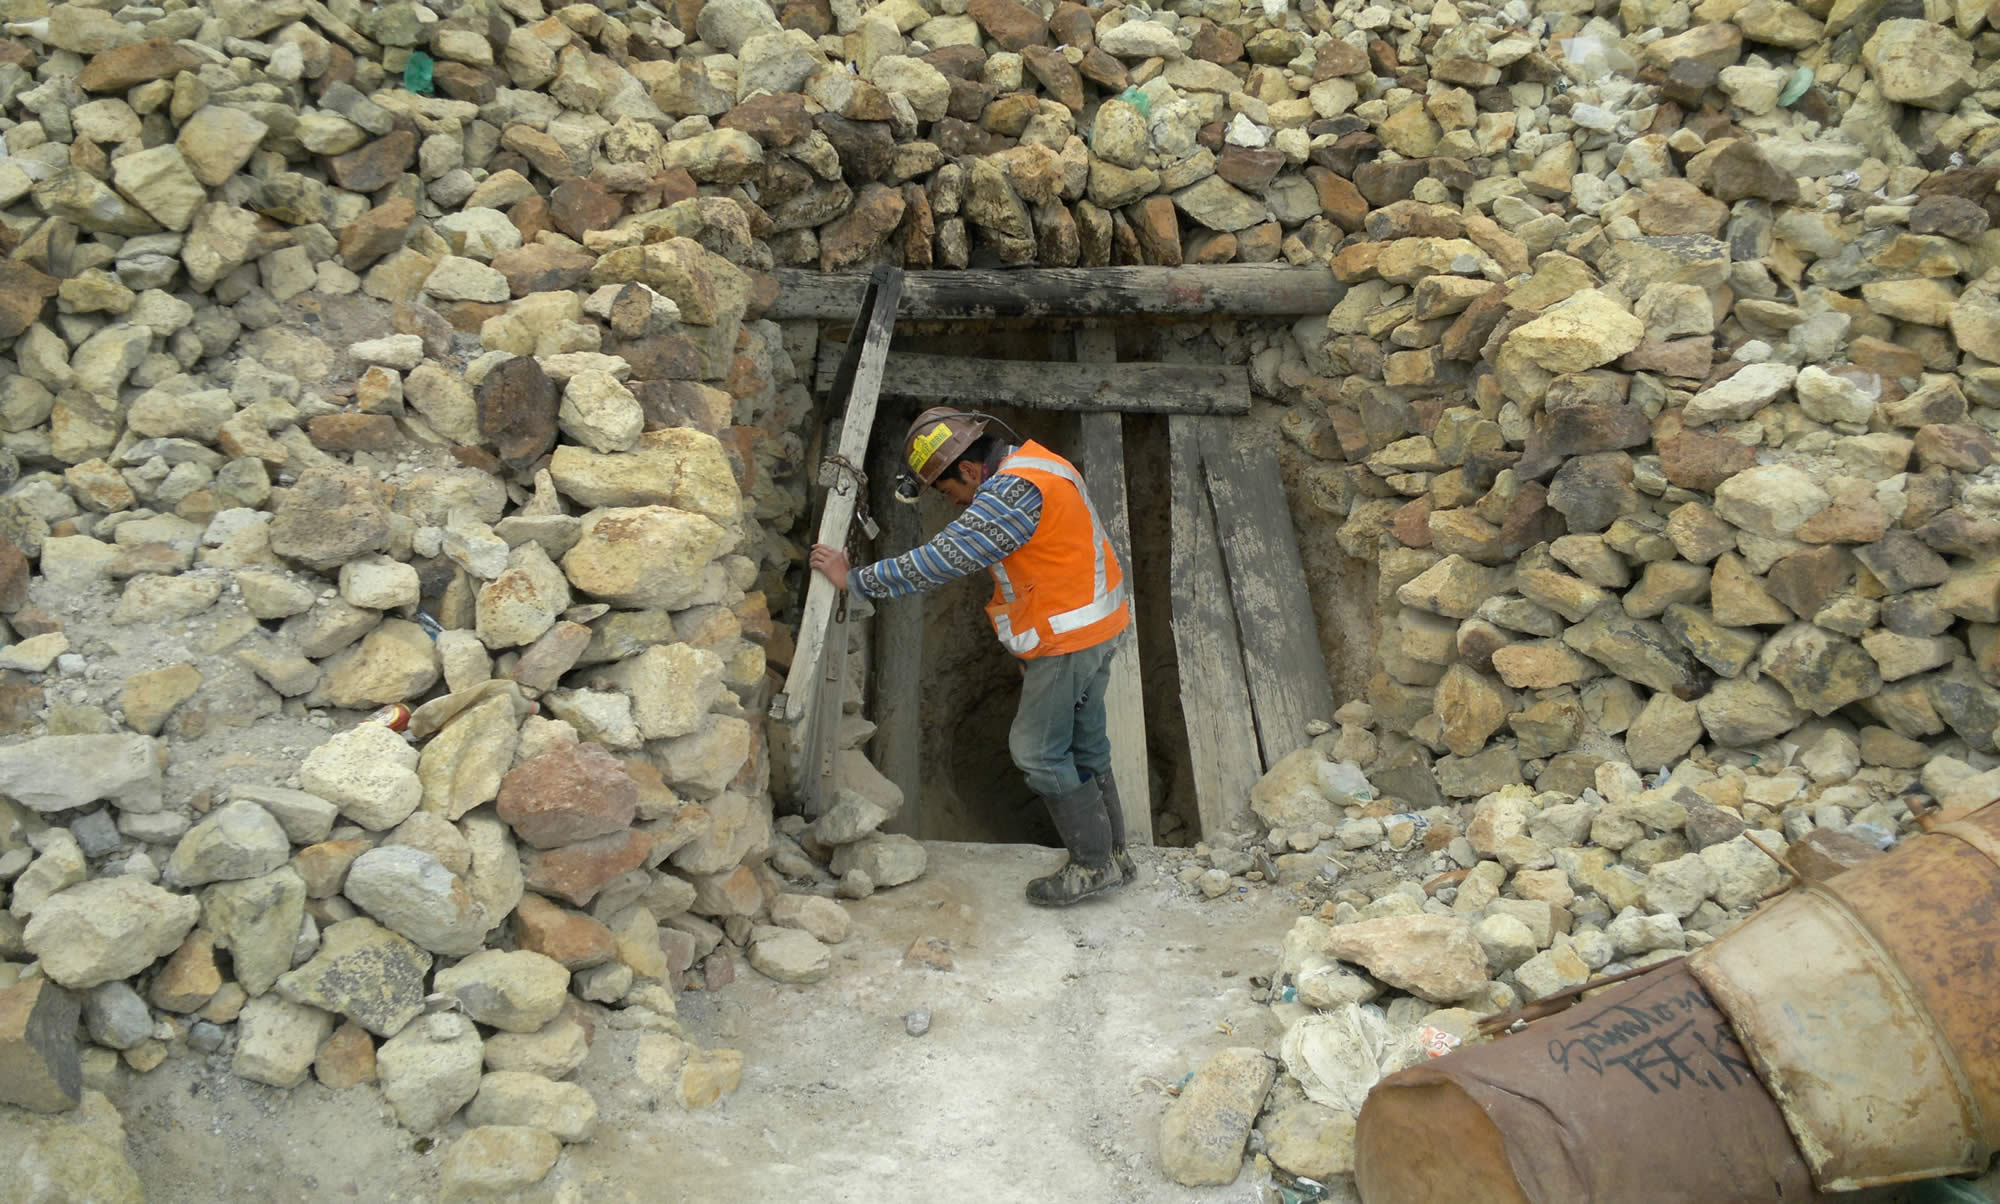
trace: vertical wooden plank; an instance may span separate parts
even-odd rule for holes
[[[883,830],[921,838],[925,835],[921,810],[921,697],[925,607],[922,594],[875,601],[872,717],[878,726],[870,748],[872,763],[903,791],[903,809],[883,826]],[[895,474],[901,467],[903,430],[886,428],[875,441],[875,452],[869,464],[871,509],[881,529],[877,555],[904,551],[924,541],[919,508],[894,501]]]
[[[1135,598],[1132,603],[1135,619],[1113,656],[1106,703],[1114,776],[1119,785],[1127,845],[1152,845],[1153,839],[1150,774],[1138,648]],[[1116,413],[1085,413],[1081,419],[1082,473],[1092,500],[1130,583],[1134,570],[1131,546],[1121,416]],[[1075,352],[1078,363],[1112,363],[1116,361],[1115,334],[1108,328],[1085,328],[1076,331]]]
[[[1283,491],[1275,449],[1268,446],[1242,447],[1225,428],[1204,432],[1204,472],[1242,642],[1244,665],[1265,770],[1310,741],[1305,727],[1313,720],[1330,721],[1334,703],[1291,516]]]
[[[1174,416],[1169,419],[1172,471],[1171,560],[1173,623],[1183,711],[1203,839],[1220,841],[1253,828],[1248,795],[1262,770],[1238,633],[1204,476],[1202,449],[1205,432],[1228,419]]]
[[[849,647],[848,618],[836,609],[826,628],[827,640],[812,702],[807,712],[803,745],[804,766],[799,776],[800,796],[805,816],[816,819],[836,803],[840,784],[837,769]]]

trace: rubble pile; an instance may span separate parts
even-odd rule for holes
[[[190,1049],[266,1083],[377,1081],[402,1123],[426,1131],[465,1111],[447,1179],[469,1194],[532,1182],[593,1120],[569,1074],[598,1023],[648,1032],[640,1078],[697,1107],[732,1087],[741,1055],[679,1043],[673,992],[746,960],[780,982],[814,982],[847,926],[838,902],[922,873],[922,846],[877,832],[901,799],[865,760],[859,674],[849,680],[842,797],[823,815],[773,817],[765,710],[797,600],[818,327],[766,321],[778,267],[1327,263],[1348,290],[1333,312],[1281,328],[1185,324],[1160,356],[1246,363],[1259,398],[1282,408],[1288,480],[1379,579],[1377,673],[1329,731],[1258,785],[1261,843],[1208,851],[1189,884],[1216,897],[1261,880],[1310,889],[1274,998],[1348,1026],[1288,1058],[1537,999],[1592,973],[1705,943],[1781,879],[1769,849],[1893,841],[1913,785],[1949,804],[2000,794],[2000,497],[1991,480],[2000,420],[1998,33],[1982,4],[1630,0],[1604,12],[1565,0],[1124,4],[991,0],[689,0],[544,6],[541,0],[226,0],[146,6],[0,1],[0,616],[0,1068],[14,1102],[85,1112],[47,1142],[117,1144],[91,1089]],[[1188,1099],[1244,1115],[1307,1085],[1238,1057]],[[1274,1162],[1284,1134],[1337,1131],[1287,1106],[1268,1126]]]

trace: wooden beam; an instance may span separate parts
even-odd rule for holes
[[[977,320],[1016,317],[1127,317],[1135,315],[1189,315],[1282,316],[1327,314],[1346,292],[1327,267],[1280,264],[1231,264],[1186,266],[923,271],[907,273],[898,316],[907,319]],[[825,273],[794,269],[778,269],[779,296],[762,316],[775,320],[802,319],[842,320],[854,317],[868,278],[863,272]]]
[[[1253,828],[1248,796],[1262,769],[1240,641],[1204,475],[1203,445],[1210,429],[1225,420],[1178,416],[1168,419],[1172,470],[1171,592],[1180,695],[1203,840],[1222,843]]]
[[[1245,447],[1226,428],[1204,431],[1203,468],[1241,638],[1244,663],[1264,770],[1311,740],[1305,727],[1314,719],[1330,722],[1334,703],[1296,536],[1282,484],[1276,451],[1268,445]]]
[[[874,601],[872,656],[873,685],[871,715],[877,726],[870,750],[872,763],[903,792],[903,808],[883,825],[883,830],[923,838],[921,765],[922,717],[921,700],[925,607],[923,594]],[[895,475],[902,467],[901,430],[889,430],[878,440],[868,466],[872,511],[882,529],[876,546],[899,553],[924,542],[919,508],[894,501]]]
[[[927,404],[1009,405],[1035,409],[1200,414],[1248,414],[1251,405],[1248,372],[1246,367],[1148,363],[1110,364],[1004,360],[896,352],[889,358],[879,387],[883,395]],[[835,357],[842,353],[842,344],[823,344],[816,372],[816,386],[828,388],[836,375]]]
[[[876,268],[861,311],[865,318],[865,335],[851,346],[832,384],[848,386],[828,399],[844,406],[837,454],[849,464],[860,466],[865,460],[902,281],[901,270],[886,266]],[[797,725],[815,699],[838,592],[823,575],[812,572],[800,626],[799,644],[782,693],[773,702],[772,717]],[[826,494],[816,542],[844,548],[860,491],[849,475],[836,471]]]
[[[1141,685],[1135,596],[1131,604],[1134,620],[1114,652],[1105,702],[1114,776],[1118,783],[1127,845],[1140,846],[1153,844],[1151,792],[1143,691]],[[1085,413],[1081,418],[1082,473],[1094,506],[1125,572],[1129,591],[1134,578],[1122,436],[1122,417],[1116,413]],[[1116,360],[1115,334],[1108,328],[1088,328],[1076,332],[1076,357],[1079,363],[1113,364]]]

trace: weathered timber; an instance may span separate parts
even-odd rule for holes
[[[1136,315],[1185,315],[1286,316],[1328,313],[1346,292],[1327,267],[1278,264],[1232,264],[1171,267],[1148,266],[998,270],[923,271],[907,273],[898,316],[907,319],[979,320],[1018,317],[1128,317]],[[865,273],[825,273],[794,269],[778,269],[779,296],[763,315],[771,320],[852,318],[869,279]]]
[[[1247,680],[1265,770],[1310,741],[1306,726],[1313,720],[1330,721],[1334,703],[1294,527],[1282,486],[1276,450],[1268,445],[1245,447],[1220,426],[1205,431],[1202,463],[1241,639]]]
[[[1119,784],[1127,845],[1151,845],[1153,839],[1144,700],[1141,683],[1136,621],[1119,642],[1112,659],[1105,702],[1114,778]],[[1081,469],[1095,509],[1130,584],[1133,572],[1121,416],[1116,413],[1085,413],[1081,418]],[[1115,335],[1109,328],[1080,329],[1076,334],[1076,359],[1081,363],[1116,363]]]
[[[879,387],[884,396],[927,404],[1008,405],[1038,409],[1110,412],[1242,415],[1250,411],[1248,370],[1242,366],[1136,363],[1119,364],[1005,360],[895,352],[889,358]],[[816,388],[827,389],[837,374],[837,357],[844,352],[841,344],[823,344],[816,373]]]
[[[1263,772],[1238,630],[1203,469],[1203,445],[1224,419],[1176,416],[1168,420],[1172,465],[1171,562],[1173,629],[1178,665],[1179,689],[1202,837],[1211,842],[1225,841],[1254,827],[1248,803],[1250,790]]]
[[[903,807],[882,829],[921,838],[925,835],[921,795],[922,685],[924,629],[924,596],[909,596],[875,600],[871,654],[873,681],[871,716],[877,726],[870,747],[870,760],[903,794]],[[899,553],[924,542],[919,508],[894,501],[895,476],[903,466],[900,426],[886,430],[877,439],[868,466],[872,512],[880,526],[876,555]]]
[[[837,787],[835,751],[847,646],[844,612],[836,614],[837,589],[822,574],[813,573],[800,623],[798,649],[788,672],[783,693],[773,700],[771,716],[794,728],[804,760],[790,779],[813,815],[831,805]],[[849,347],[833,380],[829,403],[843,406],[836,456],[847,464],[860,467],[864,462],[880,393],[879,387],[895,318],[895,303],[902,279],[901,270],[885,266],[876,268],[863,302],[864,336]],[[860,496],[859,482],[830,458],[817,543],[844,548]]]

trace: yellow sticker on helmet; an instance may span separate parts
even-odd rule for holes
[[[941,421],[929,430],[911,440],[908,460],[911,470],[921,472],[928,461],[938,448],[950,438],[951,431],[948,425]]]

